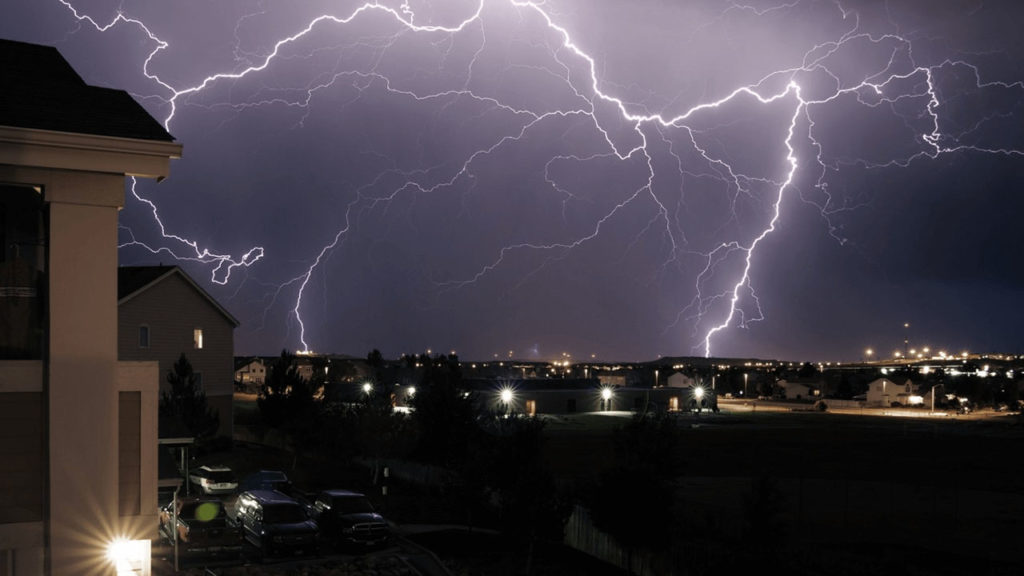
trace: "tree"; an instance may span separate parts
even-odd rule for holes
[[[677,506],[675,480],[682,473],[683,464],[680,457],[682,437],[676,421],[667,413],[654,413],[646,416],[638,414],[628,423],[615,432],[612,439],[612,452],[615,463],[601,474],[597,485],[588,503],[592,513],[595,526],[611,535],[624,545],[663,549],[671,542],[676,525]]]
[[[257,401],[264,422],[270,427],[284,427],[307,424],[314,418],[318,408],[317,393],[323,386],[322,372],[308,382],[299,374],[294,355],[283,349],[281,355],[269,368],[266,380],[260,391]]]
[[[204,439],[215,435],[219,425],[219,418],[216,412],[208,406],[206,396],[200,386],[191,364],[183,352],[165,376],[170,388],[162,392],[160,397],[158,411],[160,422],[161,435],[175,435],[182,431],[197,439]]]
[[[465,394],[459,386],[461,375],[457,358],[453,355],[448,357],[438,356],[435,360],[428,357],[423,360],[424,371],[421,382],[412,401],[413,408],[412,419],[419,433],[420,441],[417,451],[421,459],[457,470],[462,467],[467,456],[468,440],[479,432],[472,395]]]
[[[496,420],[497,430],[487,457],[480,459],[488,464],[488,483],[496,492],[502,530],[508,538],[525,550],[525,574],[531,573],[535,547],[537,540],[561,542],[565,523],[569,515],[568,500],[559,494],[554,477],[543,458],[544,420],[532,418],[500,418]]]
[[[809,362],[805,362],[805,363],[801,365],[797,372],[798,377],[803,378],[810,378],[818,376],[818,370],[816,366]]]

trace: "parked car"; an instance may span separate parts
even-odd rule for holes
[[[159,509],[159,532],[168,542],[173,543],[177,532],[179,552],[185,555],[237,556],[241,551],[243,543],[241,530],[238,524],[228,517],[224,504],[219,499],[206,497],[188,497],[180,498],[165,505]]]
[[[285,494],[289,494],[292,486],[286,474],[282,471],[270,470],[262,470],[245,476],[239,484],[239,490],[243,491],[266,490],[276,490]]]
[[[309,518],[306,510],[299,502],[287,495],[274,490],[253,490],[243,492],[239,495],[236,505],[236,519],[242,527],[243,537],[257,548],[261,554],[268,556],[298,553],[315,555],[318,551],[317,545],[318,527],[316,522]]]
[[[385,518],[375,511],[369,499],[363,494],[346,490],[335,489],[322,491],[317,494],[313,502],[313,512],[324,538],[336,545],[368,547],[384,544],[390,537],[390,529]]]
[[[229,494],[234,492],[238,487],[238,483],[235,475],[230,468],[225,466],[205,465],[190,471],[189,478],[190,482],[197,487],[202,494],[210,495]]]

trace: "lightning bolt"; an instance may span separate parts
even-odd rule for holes
[[[436,281],[439,291],[466,289],[497,271],[516,255],[536,254],[542,257],[507,290],[511,292],[528,282],[536,273],[598,239],[630,209],[646,206],[652,216],[625,251],[630,252],[644,234],[659,234],[670,248],[661,268],[685,268],[688,257],[702,262],[692,287],[694,296],[666,327],[691,322],[703,355],[711,356],[714,340],[727,330],[766,318],[752,276],[760,246],[780,226],[785,196],[796,191],[800,200],[816,207],[835,240],[847,243],[832,218],[862,205],[841,202],[829,191],[829,176],[850,164],[872,169],[897,168],[959,152],[1024,156],[1024,152],[1011,146],[982,146],[975,135],[1000,117],[992,114],[958,130],[942,116],[943,94],[938,78],[952,73],[968,76],[974,89],[1024,92],[1023,82],[983,81],[980,69],[969,61],[949,59],[927,65],[915,63],[912,40],[898,34],[871,34],[862,30],[858,12],[845,9],[840,1],[828,2],[847,26],[837,39],[810,47],[799,62],[705,100],[677,113],[655,112],[620,95],[627,91],[602,78],[600,61],[582,48],[546,2],[518,0],[480,0],[449,25],[427,24],[409,3],[365,2],[341,15],[321,14],[289,35],[280,37],[261,55],[241,51],[235,28],[237,69],[211,74],[191,86],[176,87],[152,71],[155,56],[172,48],[141,20],[119,13],[104,24],[77,9],[70,0],[58,0],[79,21],[103,33],[118,25],[138,28],[152,44],[141,73],[157,87],[167,110],[162,123],[169,129],[186,104],[209,108],[220,106],[238,111],[277,104],[304,109],[301,127],[317,93],[344,83],[359,97],[371,89],[419,103],[438,102],[444,109],[467,100],[516,124],[451,166],[441,164],[416,170],[388,169],[358,189],[344,208],[339,225],[301,273],[278,285],[271,303],[288,287],[295,287],[295,301],[289,312],[299,326],[298,340],[305,352],[310,350],[303,318],[304,297],[316,273],[354,230],[362,216],[380,208],[386,210],[403,195],[428,196],[466,183],[472,190],[476,164],[526,139],[533,132],[560,120],[583,119],[591,126],[599,149],[585,154],[555,154],[544,166],[544,182],[562,198],[562,221],[568,220],[571,206],[584,201],[556,175],[560,165],[610,161],[641,170],[644,175],[574,237],[546,243],[525,238],[506,245],[468,276]],[[551,62],[530,69],[559,83],[568,94],[565,102],[543,109],[530,109],[472,89],[472,81],[488,43],[483,23],[492,4],[513,8],[520,19],[516,24],[546,32],[533,41],[545,51]],[[275,91],[238,103],[202,103],[199,94],[267,72],[275,62],[294,57],[285,51],[325,27],[346,31],[373,16],[382,16],[397,28],[383,38],[358,40],[373,55],[366,69],[348,68],[326,72],[296,91]],[[915,134],[915,149],[900,155],[871,160],[831,157],[818,127],[822,114],[838,105],[887,110],[905,121],[907,132]],[[459,87],[435,90],[412,90],[379,70],[378,64],[390,47],[409,34],[433,43],[450,43],[475,33],[478,38]],[[740,167],[717,140],[716,131],[729,123],[719,117],[739,106],[755,106],[784,118],[776,141],[781,169],[765,174]],[[687,182],[703,179],[718,181],[729,196],[732,227],[748,227],[740,237],[703,249],[693,246],[678,212],[686,207]],[[234,269],[253,266],[266,255],[258,245],[237,256],[216,252],[166,229],[155,204],[138,193],[132,181],[132,198],[147,207],[164,241],[178,248],[141,242],[127,227],[123,244],[210,266],[212,282],[226,285]],[[832,61],[859,47],[888,52],[888,57],[852,79]],[[759,17],[794,9],[803,3],[799,0],[763,8],[730,3],[705,27],[739,12]],[[670,158],[679,183],[675,213],[659,183],[659,151]],[[740,215],[740,205],[765,202],[764,220],[752,227]],[[810,174],[808,187],[797,186],[798,175]]]

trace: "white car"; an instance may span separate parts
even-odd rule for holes
[[[190,472],[189,479],[192,484],[196,485],[203,494],[227,494],[235,492],[238,487],[237,479],[231,469],[225,466],[218,466],[204,465]]]

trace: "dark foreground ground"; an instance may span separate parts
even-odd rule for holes
[[[866,414],[836,414],[724,405],[720,415],[681,416],[683,473],[676,483],[679,497],[678,535],[667,555],[674,558],[677,574],[783,573],[790,575],[817,574],[1024,574],[1024,429],[1016,416],[907,418]],[[435,525],[408,537],[409,544],[431,550],[452,575],[523,575],[527,567],[526,551],[494,533],[494,519],[462,509],[458,493],[427,489],[393,479],[385,500],[366,468],[354,463],[292,456],[289,452],[241,443],[230,452],[206,455],[199,460],[227,463],[241,472],[261,468],[285,469],[299,485],[311,488],[346,487],[366,491],[397,525]],[[563,487],[570,491],[592,480],[609,464],[612,432],[630,416],[623,414],[552,418],[548,423],[543,456]],[[564,546],[542,542],[535,547],[529,565],[532,574],[585,574],[623,576],[628,572]],[[300,563],[250,567],[248,571],[215,570],[214,574],[332,574],[369,573],[346,558],[320,559],[318,572]],[[767,498],[775,511],[752,538],[746,506],[753,497]]]

